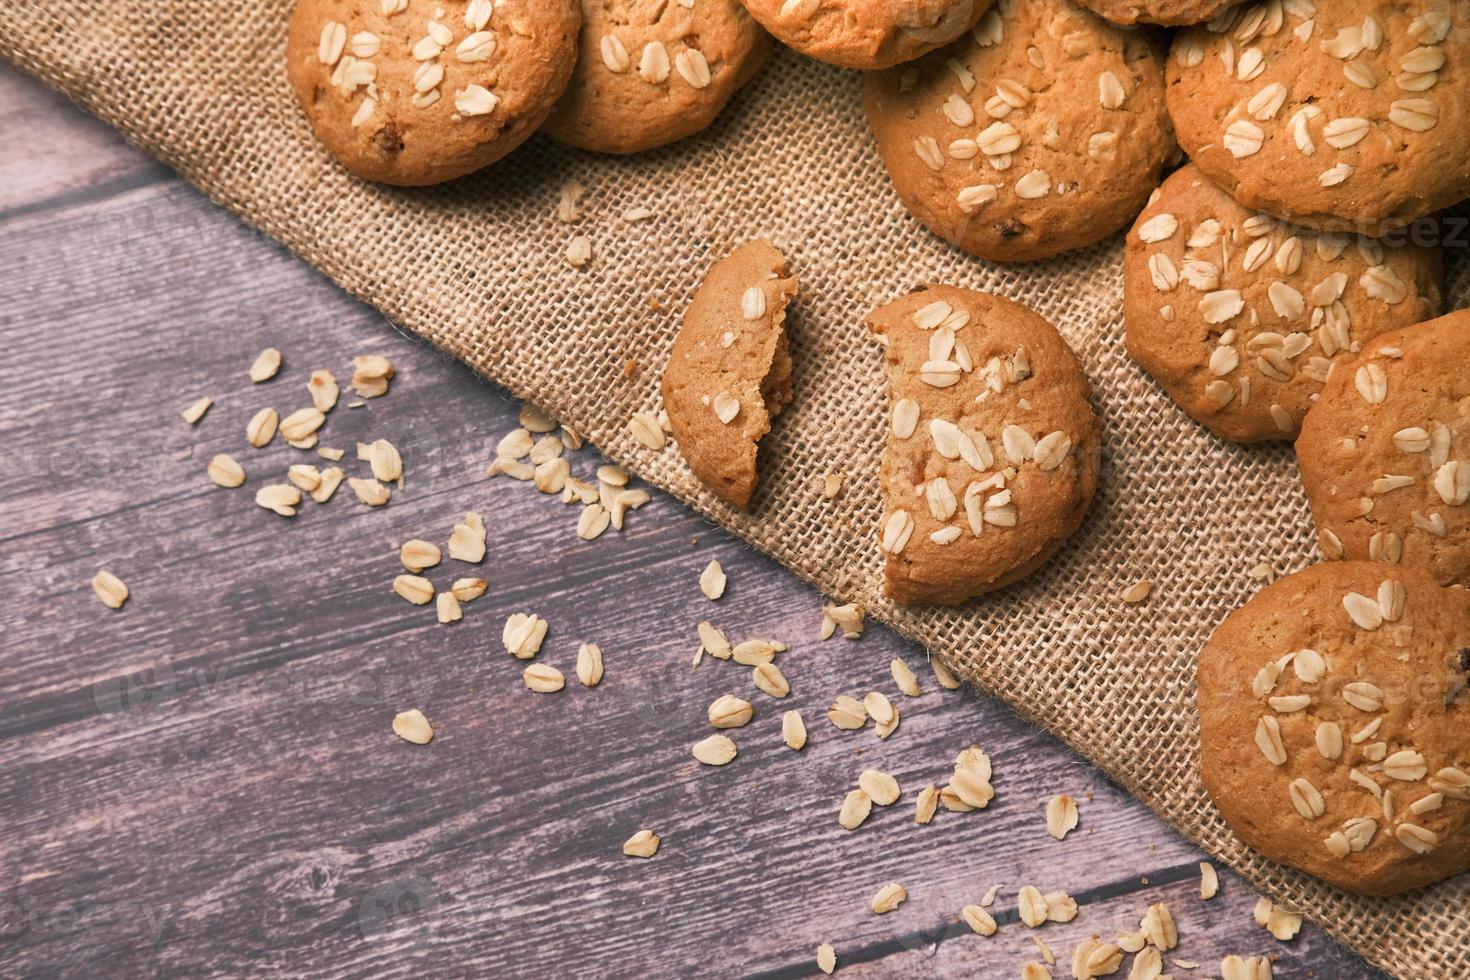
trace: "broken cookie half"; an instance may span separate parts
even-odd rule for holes
[[[929,286],[888,303],[869,315],[866,322],[886,348],[892,413],[879,477],[886,504],[878,538],[885,557],[885,590],[896,602],[955,604],[1015,582],[1040,567],[1080,525],[1096,490],[1101,428],[1089,402],[1090,386],[1074,353],[1052,325],[1027,307],[992,295],[948,286]]]
[[[791,360],[784,326],[787,306],[797,293],[797,280],[789,275],[784,255],[767,241],[757,240],[740,247],[712,267],[690,303],[663,378],[663,401],[677,445],[696,476],[718,497],[739,510],[747,508],[757,482],[756,455],[758,441],[770,430],[770,420],[792,399]]]

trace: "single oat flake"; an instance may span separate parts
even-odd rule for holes
[[[717,600],[723,596],[727,582],[727,577],[720,563],[716,560],[711,560],[699,577],[700,588],[705,597],[711,600]]]
[[[883,914],[894,910],[908,898],[906,887],[897,883],[887,883],[880,888],[871,901],[870,908],[874,913]]]
[[[705,765],[714,766],[724,766],[736,757],[737,751],[735,743],[727,736],[716,734],[701,740],[694,745],[692,751],[694,758]]]
[[[1076,827],[1078,822],[1078,808],[1075,799],[1064,794],[1051,797],[1046,807],[1046,818],[1048,833],[1057,840],[1063,840],[1068,833]]]
[[[396,714],[392,722],[393,731],[402,739],[411,743],[419,745],[428,744],[434,738],[434,732],[428,720],[419,709],[411,709]]]
[[[93,578],[91,584],[97,597],[103,604],[112,609],[120,609],[129,598],[129,589],[123,581],[112,573],[106,570],[99,570]]]
[[[651,858],[656,854],[662,839],[652,830],[644,829],[637,832],[624,843],[622,849],[623,854],[630,857]]]

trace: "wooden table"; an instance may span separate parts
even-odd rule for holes
[[[56,95],[0,69],[0,308],[8,365],[0,401],[0,527],[6,595],[0,620],[0,976],[294,973],[313,976],[811,976],[818,942],[837,946],[841,977],[1015,976],[1043,938],[1069,971],[1071,949],[1085,937],[1134,930],[1149,903],[1168,902],[1180,926],[1179,956],[1202,964],[1177,976],[1215,976],[1225,953],[1277,955],[1276,977],[1362,977],[1372,972],[1312,927],[1281,944],[1251,922],[1252,890],[1223,870],[1220,896],[1199,901],[1198,851],[1092,768],[996,702],[938,688],[920,650],[874,625],[859,642],[817,640],[823,597],[660,493],[618,532],[587,543],[574,535],[577,512],[521,483],[484,477],[496,441],[517,424],[509,396],[392,326]],[[283,445],[248,449],[244,424],[259,407],[304,408],[308,372],[328,366],[346,386],[353,354],[386,354],[399,370],[388,396],[330,414],[321,442],[351,450],[356,441],[386,436],[404,452],[407,484],[386,509],[367,509],[346,490],[287,521],[253,505],[253,489],[313,456]],[[472,508],[489,524],[488,591],[452,626],[393,595],[398,544],[413,536],[439,541]],[[540,659],[570,673],[579,641],[598,642],[607,662],[603,684],[545,695],[529,692],[499,638],[506,615],[534,611],[552,624]],[[913,797],[976,741],[993,756],[998,797],[988,810],[913,823]],[[781,638],[793,695],[782,704],[754,691],[745,668],[711,660],[690,668],[701,618],[740,638]],[[707,734],[706,705],[729,690],[756,704],[735,762],[717,771],[694,762],[689,746]],[[835,730],[823,715],[836,694],[888,690],[901,702],[902,726],[890,740]],[[870,766],[895,774],[905,797],[849,834],[835,820],[841,797]],[[1023,883],[1070,892],[1082,909],[1075,921],[1031,931],[1016,919],[1015,894]],[[1061,843],[1046,835],[1042,807],[1057,792],[1081,800],[1081,826]],[[984,939],[953,923],[995,883],[1000,933]],[[399,741],[389,720],[406,707],[422,708],[438,731],[429,747]],[[87,583],[104,566],[127,580],[133,595],[121,612],[103,608]],[[206,460],[231,451],[251,476],[245,488],[224,491],[205,480]],[[780,709],[800,709],[812,736],[800,754],[780,742]],[[729,593],[716,604],[699,594],[697,574],[714,558],[730,573]],[[245,368],[270,344],[286,355],[276,380],[252,386]],[[646,826],[664,838],[652,861],[622,857],[621,842]],[[888,668],[896,656],[920,674],[924,696],[898,699]],[[867,904],[886,881],[906,884],[909,902],[881,917]],[[206,393],[216,404],[195,428],[179,410]],[[443,583],[473,569],[449,560],[428,574]],[[589,447],[573,463],[584,477],[597,465]]]

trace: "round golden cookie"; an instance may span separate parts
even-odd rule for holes
[[[889,431],[879,474],[885,503],[878,543],[886,558],[885,590],[896,602],[955,604],[1023,579],[1047,561],[1080,526],[1097,486],[1101,425],[1089,402],[1090,386],[1073,351],[1050,323],[1028,308],[998,296],[937,284],[896,299],[872,312],[865,321],[886,349],[891,409]]]
[[[1004,1],[991,10],[964,39],[915,63],[866,76],[865,108],[880,154],[906,207],[941,237],[984,258],[1001,261],[1034,260],[1095,243],[1127,224],[1144,204],[1174,146],[1163,102],[1163,56],[1145,34],[1115,27],[1066,0]]]
[[[1303,425],[1297,448],[1301,475],[1319,531],[1319,543],[1325,555],[1423,566],[1442,583],[1470,586],[1470,369],[1470,310],[1462,310],[1438,319],[1382,335],[1367,345],[1358,359],[1338,365]]]
[[[1210,176],[1244,205],[1315,227],[1358,230],[1374,236],[1470,196],[1470,33],[1451,0],[1408,0],[1387,4],[1377,0],[1257,3],[1238,7],[1207,25],[1177,35],[1168,63],[1168,106],[1183,149]]]
[[[771,48],[770,39],[737,0],[690,0],[653,4],[631,0],[586,0],[578,63],[565,93],[547,121],[545,131],[560,142],[594,151],[627,154],[669,144],[707,128],[733,95],[762,65]]]
[[[1241,206],[1191,164],[1171,174],[1136,221],[1127,238],[1124,277],[1128,351],[1190,416],[1225,438],[1243,442],[1292,439],[1335,364],[1349,363],[1363,344],[1377,335],[1438,315],[1441,303],[1441,260],[1439,249],[1407,244],[1392,247],[1374,239],[1303,229]]]
[[[810,57],[839,66],[864,70],[881,69],[916,58],[953,41],[972,25],[991,5],[992,0],[773,0],[742,0],[749,12],[768,31],[785,44]]]
[[[1198,676],[1202,782],[1238,837],[1269,859],[1301,869],[1333,885],[1365,895],[1391,895],[1453,876],[1470,867],[1470,591],[1440,587],[1424,570],[1364,562],[1319,564],[1273,583],[1224,620],[1199,655]]]
[[[1242,0],[1077,0],[1084,6],[1110,21],[1121,25],[1150,24],[1173,26],[1195,25],[1210,20],[1229,7]]]
[[[385,183],[410,186],[440,183],[485,167],[512,151],[538,128],[565,87],[576,59],[576,38],[581,15],[574,0],[373,0],[298,0],[288,31],[287,75],[318,138],[353,175]]]

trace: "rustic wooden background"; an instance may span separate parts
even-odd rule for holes
[[[1084,937],[1133,929],[1149,902],[1168,901],[1181,928],[1178,976],[1216,976],[1223,954],[1273,954],[1278,978],[1375,976],[1310,925],[1283,944],[1252,924],[1250,887],[1222,870],[1222,895],[1200,902],[1196,850],[1086,764],[996,702],[937,688],[920,650],[873,625],[860,642],[817,642],[822,597],[663,495],[592,544],[575,538],[576,512],[522,484],[484,478],[495,441],[517,423],[509,397],[387,323],[52,92],[0,67],[0,315],[7,367],[0,397],[0,576],[0,632],[0,975],[623,976],[813,976],[816,943],[836,945],[842,977],[1014,976],[1044,938],[1069,976],[1070,950]],[[263,451],[244,446],[244,423],[260,407],[303,408],[309,371],[329,366],[346,386],[354,353],[387,354],[399,368],[391,394],[355,411],[339,404],[322,432],[325,446],[387,436],[404,452],[408,484],[385,510],[364,508],[347,491],[286,521],[253,505],[253,489],[308,456],[276,442]],[[488,592],[452,627],[391,594],[398,543],[415,536],[441,541],[466,509],[481,510],[489,524]],[[541,658],[570,674],[579,640],[601,644],[607,676],[601,687],[534,696],[498,639],[512,611],[536,611],[552,624]],[[913,795],[974,741],[994,757],[998,800],[986,811],[913,825]],[[780,706],[752,689],[746,669],[710,660],[691,671],[695,622],[706,617],[738,637],[780,637],[794,694]],[[887,663],[900,656],[922,677],[923,698],[901,699],[902,727],[889,741],[832,729],[823,712],[836,694],[892,689]],[[709,701],[728,690],[757,705],[734,764],[712,771],[691,760]],[[852,834],[835,822],[840,798],[868,766],[896,774],[906,795]],[[1083,908],[1076,921],[1032,932],[1015,919],[1015,890],[1027,883],[1070,892]],[[998,935],[984,939],[954,925],[957,911],[1000,883]],[[1081,799],[1081,827],[1060,844],[1044,833],[1043,802],[1058,791]],[[428,748],[398,741],[388,725],[396,709],[422,708],[439,731]],[[122,575],[134,594],[121,613],[100,606],[87,583],[100,566]],[[206,482],[204,464],[215,451],[234,452],[251,478],[231,492]],[[780,709],[801,709],[812,739],[800,755],[780,744]],[[698,593],[697,573],[714,557],[731,575],[727,597],[713,605]],[[245,368],[269,344],[286,355],[277,380],[252,386]],[[621,841],[648,826],[665,841],[651,862],[622,857]],[[888,880],[908,885],[909,903],[880,918],[866,904]],[[217,402],[196,429],[178,411],[204,393]],[[447,559],[436,582],[469,571]],[[597,459],[588,448],[574,467],[585,476]]]

